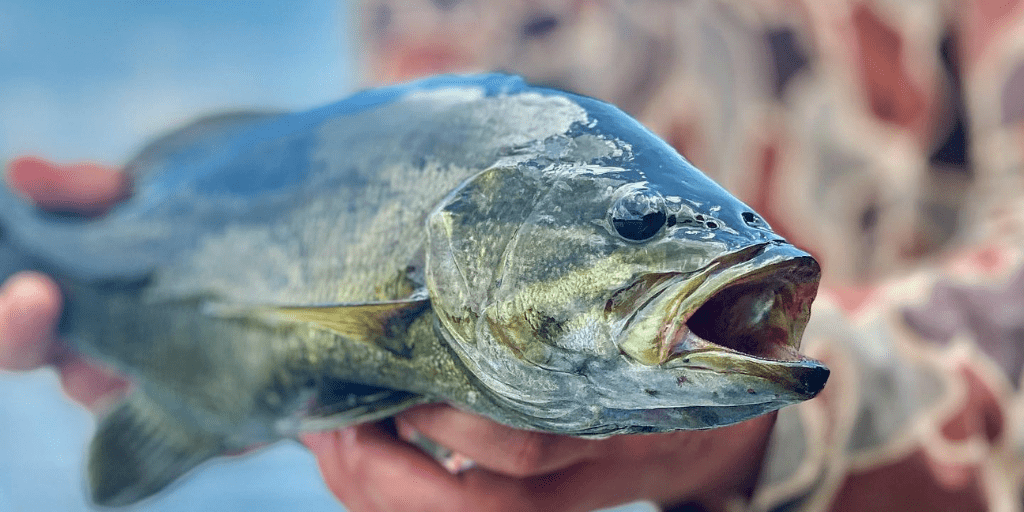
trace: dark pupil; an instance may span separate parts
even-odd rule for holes
[[[629,240],[640,241],[648,239],[657,234],[666,221],[666,213],[659,211],[646,214],[641,219],[627,219],[613,218],[613,224],[619,235]]]

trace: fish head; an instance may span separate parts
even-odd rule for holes
[[[427,285],[442,332],[484,390],[508,405],[511,424],[581,435],[710,428],[735,423],[815,396],[825,384],[829,369],[797,352],[821,275],[815,259],[780,238],[757,213],[722,189],[656,137],[637,125],[623,131],[580,130],[563,138],[558,147],[585,147],[581,137],[595,137],[623,150],[595,159],[589,154],[551,158],[549,141],[527,158],[505,160],[462,184],[433,212],[428,223]]]

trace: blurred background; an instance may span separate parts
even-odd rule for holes
[[[531,81],[599,97],[630,111],[706,172],[764,215],[779,233],[818,256],[825,272],[817,321],[804,341],[835,369],[825,397],[801,408],[834,419],[834,432],[870,432],[873,437],[843,441],[824,434],[822,473],[840,479],[821,492],[846,492],[844,485],[912,473],[895,462],[920,452],[920,466],[945,468],[948,486],[929,494],[941,500],[954,491],[979,502],[1020,504],[1024,421],[989,428],[990,409],[1001,418],[1024,419],[1020,390],[1024,351],[1024,191],[1024,0],[397,0],[261,2],[230,1],[108,2],[0,0],[0,160],[32,153],[61,161],[124,162],[146,139],[205,112],[251,108],[303,109],[334,100],[357,87],[448,71],[505,70],[523,74]],[[0,376],[0,453],[19,455],[0,459],[0,510],[82,509],[80,457],[92,424],[87,413],[63,402],[49,371]],[[246,509],[254,489],[272,486],[289,508],[334,508],[306,452],[285,445],[231,464],[214,465],[175,491],[146,504],[147,509],[216,508],[227,502]],[[926,375],[908,384],[893,375]],[[870,396],[857,382],[878,382]]]
[[[204,113],[228,109],[301,110],[337,100],[354,88],[349,5],[333,0],[298,0],[286,2],[255,2],[242,0],[142,2],[107,0],[36,1],[0,0],[0,164],[16,156],[37,155],[65,162],[92,161],[116,165],[125,162],[148,139]],[[61,511],[94,510],[87,505],[83,476],[85,449],[94,427],[90,412],[64,398],[57,378],[50,369],[23,374],[0,373],[0,511]],[[311,454],[296,443],[282,443],[262,452],[205,468],[199,477],[187,479],[175,489],[137,507],[141,510],[265,510],[326,511],[343,509],[325,487]]]

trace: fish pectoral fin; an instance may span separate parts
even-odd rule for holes
[[[225,451],[222,439],[185,425],[139,391],[135,391],[129,397],[102,420],[91,443],[88,464],[88,476],[93,502],[105,506],[120,506],[129,505],[155,494],[176,479],[204,461]]]
[[[354,424],[377,421],[394,415],[410,407],[433,401],[422,395],[384,387],[372,386],[335,379],[326,379],[320,383],[316,403],[299,423],[300,431],[311,431],[332,429]]]
[[[320,305],[277,305],[239,306],[220,303],[208,303],[205,309],[209,314],[225,317],[254,317],[273,323],[290,322],[307,324],[319,329],[330,331],[351,339],[380,346],[400,356],[407,357],[411,356],[411,348],[405,343],[403,334],[413,320],[431,307],[428,298],[411,298],[406,300],[359,303],[344,303]]]

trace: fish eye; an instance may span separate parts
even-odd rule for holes
[[[654,191],[640,187],[630,187],[614,202],[610,212],[610,220],[616,232],[623,238],[631,241],[640,242],[650,239],[659,233],[667,220],[665,202],[661,195]]]

